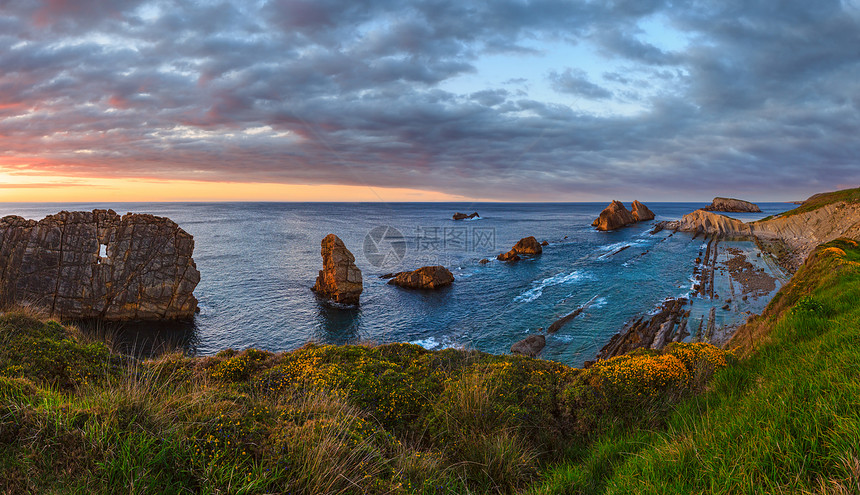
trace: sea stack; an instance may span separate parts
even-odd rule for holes
[[[642,203],[637,200],[635,200],[632,205],[631,213],[636,222],[639,222],[652,220],[655,218],[655,214]]]
[[[323,270],[320,270],[314,286],[312,290],[319,295],[341,304],[352,305],[358,305],[360,295],[363,289],[361,271],[355,264],[355,257],[345,246],[342,240],[334,234],[328,234],[321,242],[321,255],[323,259]]]
[[[522,239],[515,244],[511,250],[506,253],[500,254],[496,257],[499,261],[516,261],[521,259],[521,255],[533,257],[542,254],[542,249],[541,245],[533,235]]]
[[[600,214],[598,218],[593,221],[592,225],[602,231],[614,230],[641,221],[652,220],[655,214],[649,210],[646,206],[638,201],[633,201],[633,213],[627,210],[621,201],[613,200],[611,204],[604,209]]]
[[[450,285],[455,281],[453,274],[446,268],[442,266],[426,266],[410,272],[399,272],[387,284],[413,289],[433,290]]]
[[[0,304],[34,305],[46,309],[51,317],[75,319],[95,319],[107,321],[158,320],[191,320],[198,305],[192,292],[200,280],[200,274],[192,257],[194,246],[193,237],[168,218],[132,213],[121,216],[112,210],[63,211],[36,221],[12,215],[0,219]]]
[[[757,205],[747,201],[729,198],[716,197],[709,206],[704,208],[705,211],[736,212],[761,212],[760,208]]]
[[[463,220],[467,219],[480,218],[480,216],[477,211],[467,215],[467,214],[456,212],[453,216],[453,220]]]

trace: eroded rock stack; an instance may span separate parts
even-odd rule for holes
[[[655,218],[655,214],[642,203],[637,200],[635,200],[632,204],[631,214],[636,222],[639,222],[652,220]]]
[[[477,217],[480,218],[480,216],[477,211],[467,215],[467,214],[456,212],[453,216],[453,220],[459,220],[472,219]]]
[[[454,276],[448,269],[442,266],[426,266],[410,272],[399,272],[387,283],[406,288],[432,290],[447,286],[454,282]]]
[[[533,235],[522,239],[515,244],[512,249],[505,253],[497,255],[497,259],[501,261],[516,261],[521,259],[521,255],[526,256],[536,256],[542,254],[542,249],[541,245]]]
[[[47,309],[52,317],[79,319],[92,318],[113,321],[138,320],[183,320],[192,318],[198,305],[192,292],[201,278],[192,257],[194,245],[193,237],[169,219],[145,214],[127,214],[121,217],[112,210],[94,210],[90,212],[61,212],[38,221],[11,216],[0,219],[0,304],[32,304]]]
[[[709,211],[734,212],[761,212],[760,208],[756,205],[750,202],[731,198],[715,197],[710,205],[704,208],[704,210]]]
[[[351,305],[357,305],[363,289],[361,271],[355,264],[355,257],[345,246],[342,240],[334,234],[328,234],[321,242],[321,255],[323,259],[323,270],[320,270],[314,286],[312,290],[321,296],[342,304]]]
[[[656,216],[643,204],[638,201],[633,201],[633,212],[628,211],[626,207],[619,201],[615,200],[601,212],[598,218],[593,221],[592,225],[602,231],[614,230],[637,222],[651,220]]]

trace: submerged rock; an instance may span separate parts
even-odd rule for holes
[[[601,212],[598,218],[593,221],[592,226],[602,231],[613,230],[635,223],[654,219],[655,215],[643,204],[638,201],[633,201],[633,212],[628,211],[624,205],[619,201],[615,200]]]
[[[761,212],[760,208],[756,205],[747,201],[730,198],[716,197],[709,206],[704,208],[705,211],[737,212]]]
[[[468,215],[463,213],[457,212],[453,215],[453,220],[460,220],[476,218],[481,216],[476,212],[472,212],[474,213]]]
[[[329,234],[321,242],[321,255],[323,259],[323,270],[320,270],[314,286],[312,290],[321,296],[342,304],[355,305],[359,304],[359,297],[363,290],[361,270],[355,265],[355,257],[345,246],[342,240],[334,234]]]
[[[523,355],[531,357],[536,357],[545,346],[546,340],[544,335],[531,335],[511,346],[511,353]]]
[[[522,239],[515,244],[511,250],[506,253],[501,254],[497,256],[497,259],[501,261],[516,261],[521,259],[520,255],[529,256],[536,256],[542,254],[542,249],[541,245],[533,235]]]
[[[0,219],[0,304],[32,304],[47,309],[52,317],[79,319],[97,319],[113,321],[144,320],[186,320],[192,318],[198,305],[192,292],[201,278],[192,257],[194,246],[193,237],[168,218],[144,214],[127,214],[122,217],[112,210],[94,210],[90,212],[61,212],[38,221],[9,216]]]
[[[455,280],[453,274],[446,268],[442,266],[426,266],[410,272],[399,272],[387,283],[406,288],[431,290],[440,288],[451,284]]]

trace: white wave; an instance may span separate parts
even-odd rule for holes
[[[427,337],[429,338],[411,341],[408,343],[418,345],[424,348],[429,350],[433,350],[438,349],[441,345],[441,343],[433,337]]]
[[[570,284],[582,280],[592,278],[589,274],[579,271],[575,271],[570,273],[561,273],[539,281],[532,282],[531,288],[514,298],[514,302],[531,302],[541,297],[544,289],[548,287],[564,284]]]
[[[438,350],[452,348],[463,348],[463,345],[456,342],[446,335],[440,339],[433,337],[428,337],[424,339],[418,339],[413,341],[409,341],[409,343],[418,345],[428,350]]]
[[[598,251],[613,252],[616,250],[626,246],[630,246],[634,243],[632,243],[625,241],[601,246],[597,248]]]
[[[589,308],[594,309],[598,309],[604,307],[608,302],[607,298],[603,297],[600,297],[595,300],[589,305]]]
[[[466,218],[462,220],[464,221],[475,221],[480,220],[483,218],[480,216],[476,216],[478,217],[470,218]]]

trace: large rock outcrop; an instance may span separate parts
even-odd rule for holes
[[[593,221],[592,225],[602,231],[614,230],[634,223],[654,219],[654,214],[646,206],[638,201],[633,201],[633,214],[619,201],[613,200],[611,204],[604,209],[600,214],[598,218]]]
[[[405,288],[431,290],[447,286],[454,282],[454,276],[448,269],[442,266],[426,266],[410,272],[399,272],[387,283]]]
[[[191,320],[198,305],[192,292],[201,278],[192,257],[194,245],[193,237],[169,219],[145,214],[127,214],[121,217],[112,210],[94,210],[90,212],[61,212],[36,221],[12,215],[0,219],[0,303],[5,304],[32,304],[46,309],[53,317],[79,319],[99,319],[111,321],[140,320]]]
[[[715,197],[710,205],[704,208],[705,211],[737,212],[761,212],[760,208],[756,205],[750,202],[731,198]]]
[[[533,257],[542,254],[542,246],[533,235],[519,241],[506,253],[499,254],[496,259],[503,261],[516,261],[521,259],[521,255]]]
[[[649,221],[655,219],[655,214],[646,206],[642,203],[637,200],[635,200],[632,204],[631,214],[636,222]]]
[[[319,295],[341,304],[352,305],[359,305],[359,297],[363,289],[361,270],[355,264],[355,257],[345,246],[342,240],[334,234],[328,234],[321,242],[321,255],[323,259],[323,270],[320,270],[314,286],[312,290]]]
[[[533,334],[512,345],[510,353],[524,355],[530,357],[536,357],[546,345],[546,339],[544,335]]]
[[[683,216],[681,220],[674,227],[681,231],[696,232],[706,234],[729,235],[743,235],[750,234],[750,230],[749,225],[739,220],[735,219],[719,214],[699,209]]]
[[[456,212],[453,216],[453,220],[463,220],[467,219],[480,218],[480,216],[477,211],[470,214],[466,214],[458,212]]]

